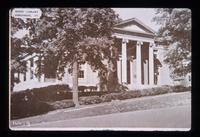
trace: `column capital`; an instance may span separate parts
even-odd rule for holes
[[[128,39],[124,39],[123,37],[122,42],[123,43],[128,43],[129,40]]]
[[[143,42],[141,41],[137,41],[137,46],[139,46],[143,45]]]

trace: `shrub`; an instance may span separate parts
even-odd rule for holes
[[[53,110],[57,109],[61,109],[65,108],[74,107],[74,104],[72,100],[72,92],[67,92],[71,89],[66,85],[53,85],[47,87],[31,89],[32,90],[27,90],[15,93],[12,93],[11,98],[11,119],[15,119],[20,118],[36,115],[46,113]],[[113,100],[121,100],[135,98],[143,96],[148,96],[161,94],[173,92],[182,92],[186,91],[191,90],[191,87],[186,87],[182,86],[178,85],[180,86],[167,86],[157,87],[146,89],[128,91],[112,92],[99,91],[87,92],[79,92],[79,101],[80,105],[95,104],[101,103],[104,102],[110,102]]]
[[[173,87],[173,92],[180,92],[191,91],[191,87],[185,87],[181,85],[178,85]]]
[[[163,85],[165,86],[159,87],[163,89],[162,90],[166,92],[171,93],[173,92],[173,86]]]
[[[19,102],[16,102],[12,101],[11,104],[11,119],[15,119],[22,118],[30,116],[34,116],[35,115],[47,113],[49,111],[53,110],[53,108],[48,104],[44,102],[42,102],[36,99],[31,99],[33,100],[23,100]]]
[[[78,86],[78,90],[82,92],[84,92],[86,90],[86,86]]]
[[[118,100],[118,99],[120,95],[120,93],[109,93],[111,94],[106,94],[101,96],[102,101],[105,102],[109,102],[113,100]]]
[[[130,92],[120,92],[118,98],[120,100],[128,99],[132,98],[132,95],[131,97]]]
[[[101,96],[106,94],[115,93],[119,93],[115,91],[114,92],[102,91],[93,91],[91,92],[81,92],[77,93],[79,94],[79,97],[88,96]]]
[[[102,99],[98,96],[91,96],[87,97],[80,97],[79,100],[80,105],[84,105],[93,104],[97,104],[102,102]]]
[[[72,100],[63,100],[61,101],[57,101],[50,103],[49,103],[54,110],[68,108],[76,106],[75,105]]]
[[[29,89],[19,92],[15,92],[11,94],[11,119],[21,118],[24,117],[36,115],[45,113],[49,111],[54,110],[51,105],[46,102],[51,102],[59,100],[61,100],[69,98],[71,99],[72,97],[72,93],[70,92],[66,92],[71,89],[69,89],[68,85],[52,85],[50,86],[41,88],[37,88],[29,90]]]
[[[173,90],[171,86],[163,86],[161,87],[157,87],[145,89],[142,89],[138,92],[140,92],[141,96],[149,96],[162,94],[169,93],[173,92]]]
[[[39,88],[30,89],[29,91],[29,89],[22,91],[18,92],[14,92],[11,96],[11,98],[15,100],[15,99],[19,99],[20,100],[26,97],[30,100],[36,98],[39,100],[44,101],[55,101],[65,99],[71,99],[72,97],[72,93],[67,91],[70,91],[70,87],[69,89],[68,85],[51,85],[51,86]]]

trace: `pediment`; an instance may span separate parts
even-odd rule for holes
[[[115,24],[115,29],[126,31],[140,33],[149,34],[154,35],[155,33],[156,32],[149,27],[137,19],[135,18],[133,18],[128,20],[123,21],[120,23],[116,25]]]
[[[133,24],[132,25],[126,26],[121,28],[121,29],[129,31],[138,32],[146,33],[148,31],[146,31],[138,26]]]

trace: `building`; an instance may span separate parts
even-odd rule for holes
[[[113,35],[117,40],[116,44],[117,44],[119,51],[119,59],[117,62],[117,72],[119,83],[124,84],[130,89],[149,87],[157,85],[168,85],[173,84],[173,80],[169,77],[170,73],[168,66],[165,64],[161,63],[164,55],[165,49],[160,47],[156,44],[155,39],[155,32],[150,28],[137,19],[134,18],[123,21],[115,26],[114,30]],[[68,70],[66,66],[65,74],[61,81],[54,77],[46,77],[44,74],[39,78],[35,76],[35,71],[37,67],[36,61],[40,58],[35,54],[24,59],[26,62],[27,72],[23,74],[19,73],[14,75],[20,79],[20,83],[16,84],[13,90],[20,90],[20,84],[24,86],[25,88],[36,87],[40,85],[48,85],[60,83],[65,83],[72,87],[72,77]],[[98,72],[93,72],[89,64],[83,64],[79,73],[79,85],[86,86],[91,86],[98,87],[99,83]]]

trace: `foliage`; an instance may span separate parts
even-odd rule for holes
[[[29,100],[30,100],[34,98],[39,99],[41,101],[53,101],[65,99],[71,99],[71,94],[68,92],[71,90],[68,85],[53,85],[49,86],[40,88],[29,89],[17,92],[13,92],[11,96],[11,101],[17,101],[15,102],[20,101],[17,99],[24,100],[22,99]]]
[[[79,100],[81,105],[95,104],[97,104],[102,103],[102,99],[98,96],[92,96],[88,97],[80,97],[80,99]]]
[[[57,68],[65,67],[67,63],[71,64],[74,60],[75,54],[79,64],[85,63],[86,61],[92,66],[96,69],[102,68],[103,64],[101,61],[106,58],[109,58],[108,53],[109,55],[109,47],[112,43],[111,33],[113,25],[116,23],[117,16],[115,14],[112,10],[107,8],[103,9],[87,8],[42,8],[42,18],[37,20],[28,20],[27,23],[29,24],[32,44],[37,44],[37,47],[42,51],[44,56],[50,55],[50,52],[54,54],[54,58],[57,58],[58,62]]]
[[[191,72],[191,10],[189,9],[180,9],[176,8],[172,9],[162,9],[160,8],[155,10],[157,15],[153,20],[159,24],[163,26],[158,30],[158,36],[159,44],[167,46],[169,50],[166,56],[165,61],[169,64],[171,69],[172,69],[172,77],[180,76],[184,76],[189,73]]]
[[[55,86],[50,86],[38,89],[34,89],[27,91],[22,91],[15,93],[12,94],[11,101],[11,119],[15,119],[20,118],[46,113],[53,110],[74,107],[74,104],[72,100],[72,92],[66,92],[67,87],[65,86],[67,85],[53,85]],[[184,87],[180,85],[176,86],[166,86],[158,87],[147,89],[136,90],[132,91],[110,92],[111,91],[105,92],[102,91],[98,92],[79,92],[79,101],[81,105],[96,104],[107,102],[111,102],[113,100],[122,100],[141,97],[144,96],[150,96],[168,93],[177,92],[181,92],[190,91],[192,87]]]
[[[41,8],[42,12],[42,17],[39,19],[28,19],[24,22],[16,21],[20,27],[28,28],[29,32],[29,37],[28,41],[29,45],[34,45],[34,52],[39,53],[44,59],[44,65],[43,69],[38,69],[38,75],[40,75],[46,71],[51,68],[50,73],[54,72],[64,74],[64,69],[67,65],[73,69],[74,75],[79,71],[73,68],[73,64],[77,62],[78,65],[86,63],[86,62],[91,65],[94,71],[98,70],[99,74],[102,71],[106,72],[106,67],[103,61],[110,60],[111,56],[110,56],[113,45],[113,38],[111,37],[112,31],[113,26],[118,22],[118,17],[112,9],[108,8]],[[54,67],[52,68],[48,66],[52,66],[52,58],[54,61]],[[77,87],[75,89],[79,86],[73,82],[73,87]],[[78,79],[77,77],[73,77],[74,79]]]

